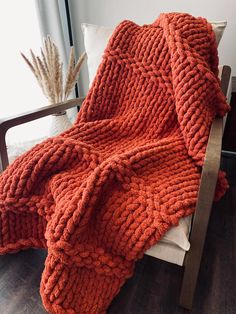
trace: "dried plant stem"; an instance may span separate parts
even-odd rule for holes
[[[75,66],[72,65],[70,69],[70,63],[68,68],[69,70],[67,76],[64,93],[64,100],[67,99],[72,89],[76,83],[82,64],[86,57],[86,53],[83,53],[80,57],[78,61]],[[71,57],[70,59],[72,59]]]
[[[22,53],[21,54],[26,63],[29,67],[33,73],[37,80],[43,92],[48,99],[51,104],[61,102],[67,99],[76,83],[82,64],[87,54],[83,53],[75,65],[75,56],[74,49],[75,48],[71,47],[65,83],[63,81],[63,64],[60,60],[60,55],[57,47],[52,41],[49,35],[44,41],[43,48],[41,48],[41,57],[34,54],[32,50],[30,50],[32,62]]]

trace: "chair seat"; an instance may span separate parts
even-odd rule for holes
[[[189,235],[191,227],[191,223],[192,215],[181,219],[180,218],[179,225],[172,228],[168,231],[158,243],[149,249],[146,253],[148,255],[180,265],[183,265],[183,262],[186,251],[190,250]],[[43,141],[46,138],[40,138],[35,140],[23,142],[14,143],[13,145],[9,145],[8,148],[9,163],[11,163],[19,156],[31,148],[35,145]]]
[[[184,256],[186,251],[190,250],[189,235],[191,227],[191,223],[192,215],[181,219],[180,218],[179,225],[172,228],[168,231],[158,243],[149,249],[146,253],[148,255],[180,265],[183,265]],[[45,138],[41,138],[35,140],[24,142],[15,143],[14,145],[9,145],[8,148],[9,163],[12,163],[17,157],[25,152],[35,145],[43,141]]]
[[[167,232],[159,242],[148,250],[147,250],[145,254],[182,266],[183,264],[185,254],[190,248],[189,236],[191,228],[192,215],[187,217],[181,218],[179,222],[179,225],[172,228]]]
[[[13,162],[17,157],[21,155],[28,150],[37,144],[43,141],[47,137],[43,138],[44,137],[33,140],[23,142],[11,143],[9,146],[7,143],[7,149],[9,161],[9,164]]]

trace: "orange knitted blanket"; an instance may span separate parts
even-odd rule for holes
[[[28,248],[48,248],[48,253],[41,283],[41,294],[45,308],[51,313],[88,314],[105,313],[109,305],[124,283],[132,274],[135,261],[143,256],[144,252],[158,241],[170,227],[178,224],[179,219],[194,212],[199,184],[200,174],[211,124],[216,115],[224,115],[228,107],[219,86],[217,47],[211,26],[204,18],[195,18],[186,14],[161,14],[153,24],[140,26],[130,21],[125,21],[118,25],[108,44],[96,77],[74,125],[70,130],[54,138],[48,139],[17,159],[0,177],[0,255]],[[220,176],[217,188],[217,198],[223,194],[226,186],[224,177]]]

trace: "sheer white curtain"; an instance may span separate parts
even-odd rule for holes
[[[24,1],[9,0],[0,2],[0,36],[1,40],[0,63],[1,96],[0,101],[0,119],[30,110],[46,104],[46,100],[38,86],[36,81],[24,62],[20,54],[20,50],[28,55],[29,47],[38,52],[41,43],[41,39],[34,2],[28,0]],[[40,128],[36,121],[34,124],[11,129],[7,134],[8,144],[32,139],[34,135],[40,136],[38,131]]]
[[[42,37],[49,35],[58,47],[63,64],[64,68],[64,75],[66,72],[70,48],[70,43],[68,25],[68,18],[66,10],[65,0],[35,0],[36,7],[39,24]],[[69,118],[73,121],[77,113],[77,109],[76,108],[68,110],[68,114]],[[76,96],[73,93],[71,96],[72,97]]]
[[[64,0],[27,0],[23,1],[9,0],[0,3],[0,33],[2,45],[1,48],[0,68],[1,88],[0,111],[0,119],[6,117],[44,106],[48,105],[48,102],[37,83],[33,75],[21,57],[19,52],[23,52],[28,57],[30,48],[39,55],[42,42],[42,37],[49,35],[58,46],[64,67],[66,67],[70,47],[65,2]],[[11,160],[41,140],[48,136],[51,121],[51,117],[47,117],[10,129],[7,133],[6,137],[7,141],[8,151]],[[77,109],[72,109],[68,113],[72,122],[77,113]]]

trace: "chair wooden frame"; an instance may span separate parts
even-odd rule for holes
[[[223,118],[215,118],[212,124],[208,141],[201,177],[196,208],[193,219],[189,241],[191,246],[189,251],[186,253],[184,263],[184,272],[179,304],[187,309],[191,309],[193,301],[202,255],[211,211],[220,164],[223,133]],[[231,70],[230,66],[224,66],[222,71],[221,82],[221,88],[225,96],[226,96],[230,80]]]
[[[180,305],[187,309],[191,309],[192,305],[203,251],[207,229],[211,211],[220,164],[221,154],[221,146],[223,134],[223,118],[215,118],[212,125],[207,146],[204,164],[202,170],[196,210],[194,214],[190,236],[190,250],[186,253],[184,263],[184,273],[180,297]],[[11,117],[0,120],[0,172],[7,168],[9,162],[8,159],[6,142],[5,138],[7,130],[18,125],[32,121],[82,104],[84,98],[77,98],[68,101],[53,105],[52,105]],[[224,66],[222,71],[221,86],[223,93],[226,95],[229,85],[231,70],[229,66]]]

